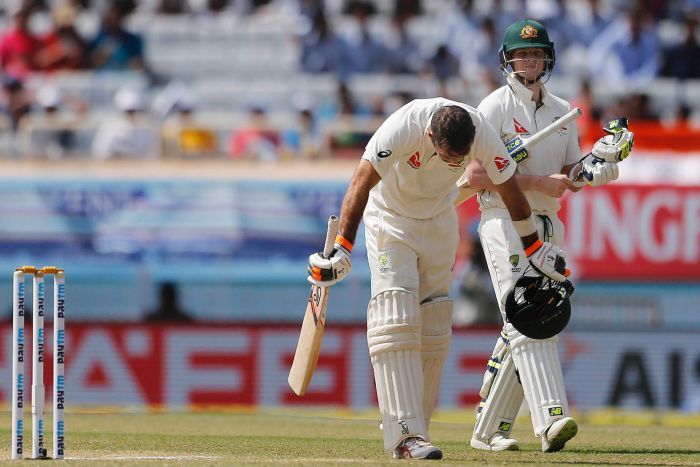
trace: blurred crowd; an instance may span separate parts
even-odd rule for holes
[[[585,110],[580,125],[583,138],[606,117],[624,114],[634,121],[666,119],[678,125],[687,125],[699,109],[681,95],[671,108],[658,109],[650,99],[648,89],[659,77],[685,81],[700,80],[699,0],[433,0],[386,0],[377,2],[360,0],[17,0],[5,2],[4,27],[0,40],[0,63],[2,67],[1,132],[12,137],[13,144],[2,149],[16,156],[60,158],[75,154],[97,158],[211,156],[270,160],[356,155],[381,119],[412,98],[438,94],[477,105],[447,84],[451,82],[482,83],[483,95],[503,83],[498,56],[503,30],[512,22],[525,16],[545,23],[556,47],[557,61],[553,78],[575,83],[574,103]],[[213,126],[200,117],[207,112],[182,77],[169,75],[147,63],[146,21],[132,29],[130,18],[175,17],[184,15],[211,18],[223,15],[282,18],[294,25],[289,36],[297,49],[299,73],[333,75],[338,85],[332,102],[320,102],[311,95],[294,97],[284,119],[275,118],[280,111],[255,102],[230,111],[241,118]],[[145,77],[145,88],[123,86],[113,94],[110,111],[96,116],[90,98],[51,85],[50,77],[84,72],[103,73],[134,73]],[[354,76],[412,75],[431,83],[422,90],[397,90],[369,100],[357,99],[350,83]],[[626,90],[615,99],[600,102],[593,89],[601,84]],[[48,77],[39,88],[26,85],[37,75]],[[416,25],[429,21],[430,35],[416,33]],[[90,27],[81,27],[84,14],[99,19]],[[351,127],[338,124],[343,116],[356,119]]]

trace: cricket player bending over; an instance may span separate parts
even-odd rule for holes
[[[497,186],[498,180],[489,180],[492,170],[479,160],[471,163],[467,170],[470,187],[485,189],[477,196],[482,211],[479,232],[494,287],[505,324],[489,362],[480,393],[482,400],[479,407],[471,444],[473,448],[496,451],[518,449],[517,441],[509,437],[524,396],[529,407],[535,435],[541,438],[543,452],[561,451],[567,441],[576,435],[578,428],[575,420],[569,416],[569,410],[557,348],[557,338],[535,340],[522,335],[506,320],[505,307],[506,296],[528,265],[525,252],[519,240],[520,234],[511,221],[512,211]],[[560,208],[558,199],[568,190],[577,191],[586,185],[600,186],[618,178],[618,164],[607,160],[621,161],[628,155],[633,143],[633,134],[625,129],[615,138],[608,136],[598,141],[590,155],[581,160],[576,124],[571,123],[529,150],[529,157],[518,164],[515,178],[523,190],[536,219],[538,233],[543,240],[558,246],[563,245],[564,227],[556,215]],[[535,133],[570,111],[570,103],[545,91],[544,85],[555,65],[555,51],[542,24],[528,19],[513,24],[506,30],[500,52],[501,68],[508,83],[486,97],[477,109],[494,128],[504,142],[519,134],[524,137]]]
[[[341,208],[339,236],[328,260],[319,253],[309,256],[309,282],[321,286],[330,286],[343,279],[351,270],[350,256],[361,217],[365,224],[367,253],[371,274],[371,298],[367,311],[367,336],[381,416],[385,450],[403,459],[441,459],[442,451],[430,443],[428,427],[438,394],[442,369],[450,347],[452,302],[448,296],[458,240],[458,221],[453,203],[457,195],[456,183],[471,160],[480,161],[514,222],[518,244],[528,250],[530,264],[555,280],[564,281],[565,263],[559,248],[538,239],[535,222],[526,199],[513,176],[516,164],[509,157],[501,140],[489,123],[472,107],[442,98],[413,100],[387,118],[370,140],[352,178]]]

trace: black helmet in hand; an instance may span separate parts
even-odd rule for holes
[[[548,339],[560,333],[568,324],[571,314],[571,307],[569,298],[575,289],[571,281],[558,282],[542,275],[533,276],[527,273],[521,277],[507,296],[505,308],[507,319],[519,332],[528,337],[535,339]]]

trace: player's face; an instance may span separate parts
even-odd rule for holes
[[[534,81],[538,79],[545,69],[546,59],[546,53],[544,49],[540,48],[525,48],[513,51],[510,56],[510,60],[514,71],[518,76],[528,81]]]
[[[460,165],[464,160],[467,154],[457,154],[453,152],[449,149],[445,147],[439,146],[435,146],[435,150],[440,159],[446,163],[452,165]]]
[[[436,144],[433,135],[432,130],[428,130],[428,135],[432,143],[438,156],[441,160],[450,165],[461,165],[465,158],[469,154],[458,154],[446,146],[443,146]]]

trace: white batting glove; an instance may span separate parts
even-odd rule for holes
[[[618,164],[613,162],[606,162],[592,155],[590,155],[582,161],[582,173],[583,179],[589,186],[594,187],[602,186],[615,180],[619,177],[619,171]]]
[[[311,284],[322,287],[327,287],[331,286],[345,278],[351,271],[351,265],[350,256],[352,249],[352,244],[343,237],[339,235],[336,239],[333,250],[328,258],[325,258],[321,252],[313,254],[309,256],[308,271],[309,275],[307,279]]]
[[[617,163],[627,158],[630,154],[634,144],[634,133],[623,127],[615,132],[602,137],[596,142],[592,150],[592,154],[597,158],[606,162]]]
[[[561,282],[565,281],[570,272],[566,267],[563,250],[557,246],[550,243],[538,240],[524,250],[530,264],[535,271],[548,277],[556,281]]]

